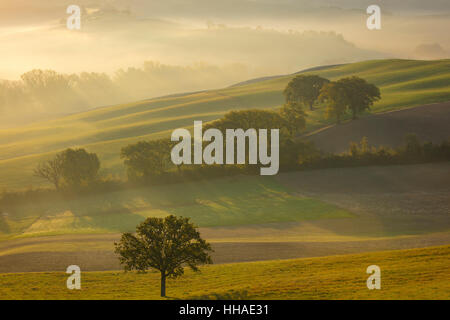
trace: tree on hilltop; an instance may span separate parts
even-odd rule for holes
[[[290,81],[284,91],[284,94],[286,99],[286,103],[299,103],[308,106],[310,110],[313,110],[313,105],[318,99],[321,89],[329,80],[316,75],[298,75]]]
[[[370,109],[374,102],[378,101],[381,97],[379,88],[376,86],[367,82],[366,80],[355,76],[351,77],[338,80],[338,82],[342,84],[345,89],[347,95],[348,103],[348,107],[352,114],[352,119],[357,119],[357,115],[367,109]]]
[[[339,124],[343,115],[345,114],[347,107],[349,103],[347,93],[342,83],[336,82],[331,82],[324,85],[319,96],[319,101],[326,101],[327,105],[326,110],[326,114],[328,118],[336,118],[336,122]]]

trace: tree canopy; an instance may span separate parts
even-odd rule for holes
[[[291,136],[293,137],[299,132],[305,128],[306,124],[306,118],[305,120],[306,115],[302,107],[299,103],[295,102],[287,102],[281,109],[280,113],[285,120],[285,126]]]
[[[100,162],[96,154],[87,152],[85,149],[66,149],[61,155],[63,159],[62,164],[62,174],[66,183],[72,187],[78,187],[84,184],[88,184],[94,180],[97,176],[98,172],[100,168]]]
[[[313,111],[313,106],[319,97],[320,91],[324,84],[328,83],[329,80],[316,75],[298,75],[290,81],[284,91],[284,94],[286,99],[286,103],[299,103],[308,106]]]
[[[121,158],[125,159],[124,163],[127,167],[128,177],[133,180],[140,178],[147,178],[162,174],[170,164],[170,149],[172,144],[169,139],[158,139],[160,140],[143,141],[133,144],[131,144],[123,148],[121,152]]]
[[[226,129],[232,129],[239,128],[246,130],[251,128],[256,129],[262,129],[281,128],[286,125],[285,119],[281,116],[279,112],[268,110],[259,110],[251,109],[249,110],[231,111],[225,114],[221,119],[211,122],[204,126],[205,130],[209,128],[216,128],[220,130],[224,133]]]
[[[322,101],[326,101],[327,105],[326,112],[328,118],[336,118],[337,123],[340,123],[342,117],[345,113],[347,107],[349,103],[347,95],[344,87],[342,83],[336,82],[330,82],[325,85],[321,90],[319,98]]]
[[[358,114],[371,107],[375,101],[379,100],[381,97],[379,88],[372,84],[367,83],[367,81],[354,75],[353,77],[343,78],[326,84],[322,87],[318,100],[327,102],[327,116],[336,118],[338,124],[341,119],[348,109],[352,114],[352,118],[356,119]]]
[[[100,162],[96,154],[87,152],[85,149],[67,149],[64,151],[57,154],[50,160],[41,163],[34,169],[34,174],[39,177],[47,180],[53,184],[56,189],[60,189],[62,183],[71,188],[75,188],[92,183],[97,177],[100,166]]]
[[[375,101],[379,100],[381,97],[379,88],[374,85],[369,83],[364,79],[354,76],[352,77],[344,78],[337,81],[342,84],[345,90],[347,97],[349,110],[352,112],[352,118],[356,119],[358,114],[371,107]]]
[[[135,235],[128,233],[123,233],[120,242],[115,243],[115,251],[119,256],[119,260],[126,271],[135,270],[144,272],[149,269],[157,269],[161,274],[161,295],[163,298],[166,294],[166,278],[176,278],[184,274],[184,266],[190,267],[193,271],[199,271],[198,265],[213,263],[210,254],[212,251],[210,244],[201,238],[199,233],[196,228],[189,220],[189,218],[177,217],[171,215],[164,218],[156,218],[152,217],[148,218],[137,227]]]

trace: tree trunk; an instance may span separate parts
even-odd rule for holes
[[[311,102],[309,103],[310,111],[313,111],[314,110],[313,106],[313,102]]]
[[[59,189],[59,181],[57,180],[54,181],[55,188],[58,192]]]
[[[163,273],[161,273],[161,297],[165,297],[166,295],[166,275]]]

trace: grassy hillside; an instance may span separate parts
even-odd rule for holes
[[[169,299],[241,298],[250,299],[450,299],[450,283],[448,279],[448,266],[450,262],[450,245],[423,249],[404,250],[318,258],[217,265],[202,267],[200,273],[187,272],[183,277],[175,281],[169,280],[167,292]],[[47,273],[0,274],[0,299],[159,299],[159,274],[154,272],[143,274],[116,272],[82,272],[82,289],[71,291],[66,288],[66,280],[68,275],[62,272],[46,272]],[[381,290],[368,290],[366,284],[367,277],[366,268],[374,264],[381,268]]]
[[[171,214],[190,217],[199,227],[235,226],[259,223],[287,222],[323,219],[348,218],[354,216],[350,212],[335,206],[313,199],[290,194],[289,190],[270,177],[243,177],[237,178],[135,189],[99,194],[71,199],[58,195],[53,198],[40,201],[32,201],[3,209],[9,216],[0,216],[0,239],[16,235],[29,236],[69,233],[103,233],[133,231],[138,223],[142,222],[147,217],[161,217]]]
[[[445,139],[450,139],[450,102],[444,102],[412,108],[392,112],[377,114],[354,121],[350,121],[337,126],[327,127],[326,130],[319,130],[309,135],[309,139],[320,149],[327,152],[337,153],[348,151],[351,142],[359,142],[364,137],[368,138],[369,144],[373,146],[381,146],[398,147],[404,145],[405,141],[405,136],[410,133],[415,133],[422,142],[432,142],[438,144],[442,143]]]
[[[306,257],[383,250],[411,248],[448,244],[450,240],[450,218],[448,211],[450,204],[450,162],[412,165],[347,168],[282,173],[275,177],[237,177],[210,181],[127,190],[81,197],[76,199],[56,198],[21,204],[7,209],[8,216],[0,215],[0,241],[0,254],[0,272],[60,270],[75,260],[87,270],[117,270],[117,258],[113,253],[113,243],[120,238],[119,232],[133,230],[137,224],[149,216],[163,216],[170,214],[189,216],[199,225],[202,236],[214,245],[217,250],[214,257],[216,262],[236,262],[269,259]]]
[[[64,148],[76,146],[84,146],[89,150],[98,153],[103,163],[105,173],[124,175],[124,170],[118,155],[122,146],[140,140],[168,136],[173,129],[192,126],[194,120],[210,121],[218,118],[229,110],[253,108],[276,108],[283,103],[282,91],[292,76],[284,76],[259,82],[215,90],[185,95],[159,98],[126,104],[102,108],[24,127],[0,131],[0,188],[20,188],[43,183],[32,175],[32,170],[37,162]],[[450,100],[450,60],[430,61],[395,60],[377,60],[324,68],[311,73],[318,74],[333,80],[345,76],[358,75],[381,87],[382,100],[375,105],[372,111],[377,112],[430,103]],[[309,114],[308,125],[309,130],[329,124],[329,120],[325,119],[323,107]]]
[[[82,196],[74,198],[60,194],[38,200],[23,201],[0,208],[6,215],[0,213],[0,240],[18,236],[23,237],[62,234],[99,233],[114,233],[134,230],[135,226],[147,217],[159,217],[171,214],[190,217],[200,227],[209,229],[203,234],[209,239],[233,241],[335,241],[402,236],[449,231],[449,218],[448,214],[450,185],[448,173],[450,166],[449,162],[413,165],[347,168],[282,173],[275,177],[241,176],[188,183],[130,189]]]

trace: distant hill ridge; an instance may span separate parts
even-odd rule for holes
[[[124,168],[119,155],[122,147],[138,141],[166,137],[175,129],[181,127],[192,128],[194,120],[210,121],[218,119],[231,110],[279,108],[284,102],[283,91],[286,85],[296,75],[287,75],[221,89],[174,95],[100,108],[34,124],[6,130],[0,130],[0,187],[16,188],[31,185],[38,185],[42,182],[31,174],[36,163],[65,148],[79,146],[95,152],[99,155],[105,173],[124,175]],[[397,60],[374,60],[335,66],[322,66],[301,72],[313,73],[332,80],[355,75],[363,78],[380,87],[382,99],[373,106],[371,112],[376,113],[439,102],[450,101],[450,59],[431,61]],[[333,121],[326,118],[324,108],[318,108],[312,112],[308,111],[307,130],[310,132],[331,125]]]
[[[308,68],[291,74],[284,75],[280,75],[261,77],[257,78],[248,80],[231,85],[230,87],[234,87],[246,85],[265,81],[287,76],[300,74],[303,73],[317,71],[324,70],[333,67],[338,66],[344,64],[336,64],[332,65],[327,65]]]

